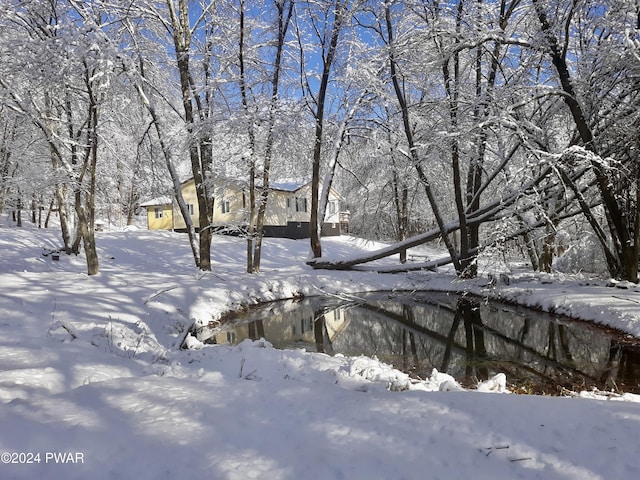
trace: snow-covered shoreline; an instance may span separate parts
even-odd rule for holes
[[[0,228],[0,340],[0,453],[41,452],[81,452],[83,463],[19,463],[0,464],[1,478],[172,478],[186,474],[191,478],[505,478],[635,478],[640,472],[634,447],[640,410],[636,395],[597,397],[602,400],[534,397],[439,391],[456,389],[452,379],[443,373],[400,393],[408,379],[378,362],[294,350],[277,351],[264,342],[245,342],[236,347],[217,346],[185,351],[178,348],[192,323],[205,324],[246,305],[302,295],[385,290],[464,291],[598,322],[640,337],[640,292],[636,286],[610,287],[607,281],[511,272],[508,284],[487,285],[487,278],[461,282],[447,272],[385,275],[354,271],[337,272],[315,271],[303,264],[309,248],[305,241],[266,239],[262,273],[252,276],[243,273],[245,245],[239,239],[220,237],[214,243],[212,273],[198,272],[192,265],[185,237],[178,234],[142,231],[101,233],[98,237],[102,273],[88,278],[82,258],[62,256],[58,262],[42,255],[43,249],[56,247],[56,232]],[[325,241],[324,247],[330,254],[347,255],[375,246],[344,237]]]

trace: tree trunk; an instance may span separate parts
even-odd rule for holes
[[[403,184],[401,189],[399,186],[398,174],[394,164],[393,177],[394,202],[396,209],[396,214],[397,230],[396,241],[400,242],[405,241],[408,221],[408,187]],[[407,255],[407,250],[404,249],[399,252],[400,260],[402,264],[406,263]]]
[[[274,138],[274,131],[279,99],[279,87],[282,59],[287,31],[293,10],[293,2],[291,1],[287,7],[284,2],[276,2],[276,7],[278,10],[278,27],[275,60],[271,78],[271,96],[269,106],[269,112],[267,124],[267,135],[263,163],[263,169],[262,182],[257,213],[253,262],[253,268],[254,272],[259,272],[260,268],[265,216],[266,212],[269,193],[270,174],[271,162],[273,154]]]
[[[180,81],[184,119],[189,137],[189,154],[199,210],[199,249],[197,265],[201,270],[210,271],[211,267],[210,253],[212,234],[211,230],[212,196],[209,196],[206,181],[207,170],[206,165],[209,163],[207,137],[198,142],[196,138],[198,134],[195,129],[195,116],[192,97],[192,86],[190,64],[191,30],[188,2],[187,0],[179,0],[177,13],[172,2],[168,0],[167,3],[170,8],[175,54]]]
[[[17,201],[17,206],[15,211],[14,212],[15,218],[17,225],[17,227],[22,227],[22,200],[20,196]]]
[[[57,204],[58,214],[65,253],[70,254],[72,250],[72,242],[68,211],[67,209],[66,192],[66,188],[58,182],[55,187],[55,199]]]
[[[256,187],[255,183],[256,173],[256,146],[254,126],[252,118],[249,115],[249,103],[246,84],[244,52],[245,48],[245,0],[240,0],[239,36],[239,51],[238,55],[240,75],[239,76],[239,85],[241,96],[243,109],[246,118],[249,143],[248,174],[249,172],[249,201],[247,219],[246,273],[254,273],[254,256],[255,242],[256,220]]]
[[[201,170],[201,177],[202,187],[199,192],[198,198],[199,208],[199,223],[200,227],[199,236],[200,260],[200,269],[206,271],[211,271],[211,247],[213,236],[211,225],[213,216],[213,206],[214,196],[210,191],[209,186],[206,181],[212,160],[212,140],[207,135],[200,143],[199,151],[201,159],[199,163]]]
[[[73,248],[73,253],[79,253],[79,244],[82,240],[86,258],[88,275],[95,275],[99,273],[99,264],[95,239],[95,198],[98,140],[98,107],[97,100],[94,94],[92,78],[93,74],[85,63],[85,85],[87,89],[89,103],[87,119],[85,145],[82,165],[75,188],[75,209],[78,223],[76,237]],[[85,181],[89,182],[85,188]],[[73,152],[75,161],[76,152]]]
[[[73,247],[73,242],[71,234],[71,228],[69,215],[67,207],[67,187],[56,179],[55,190],[55,197],[58,207],[58,213],[64,249],[67,254],[71,254]],[[60,152],[57,148],[53,136],[55,130],[48,119],[53,118],[53,109],[51,96],[46,90],[44,94],[45,110],[45,114],[47,118],[44,122],[38,122],[38,125],[45,135],[48,143],[53,170],[57,172],[59,168],[64,168],[64,162]],[[69,175],[72,173],[67,171]]]
[[[310,229],[310,240],[312,257],[317,258],[322,256],[322,249],[320,237],[322,221],[319,202],[320,168],[324,135],[324,120],[325,106],[330,74],[337,49],[339,38],[346,12],[345,2],[341,0],[335,0],[334,20],[328,45],[323,45],[326,49],[326,55],[323,51],[322,59],[323,69],[317,99],[317,107],[314,113],[315,119],[315,137],[313,155],[312,171]]]
[[[37,221],[36,215],[37,205],[35,193],[32,193],[31,200],[31,223],[35,225]]]
[[[91,83],[89,73],[88,71],[86,81],[89,93],[91,114],[91,118],[89,134],[89,186],[85,195],[86,201],[87,226],[87,231],[84,235],[84,246],[87,264],[88,275],[96,275],[99,271],[99,261],[96,247],[95,234],[95,203],[96,181],[96,175],[98,155],[98,108],[97,101],[94,95],[92,81]]]
[[[638,271],[640,259],[640,173],[636,171],[636,184],[635,213],[636,213],[634,221],[634,241],[632,259],[629,266],[629,280],[637,284],[639,280],[639,273]],[[640,12],[639,14],[639,23],[640,21]]]
[[[256,165],[255,158],[256,152],[255,133],[253,124],[249,118],[248,130],[250,146],[249,172],[250,176],[250,198],[249,227],[247,246],[247,272],[256,273],[260,271],[261,256],[265,217],[269,193],[270,171],[275,139],[275,125],[277,113],[279,106],[279,88],[282,60],[286,37],[293,11],[294,1],[285,2],[275,2],[277,10],[277,33],[275,57],[270,79],[271,85],[271,94],[269,102],[269,112],[266,124],[267,133],[263,159],[262,182],[256,204],[255,169]],[[244,111],[248,113],[248,99],[245,74],[244,49],[245,25],[244,27],[245,1],[241,0],[239,60],[240,64],[240,88]]]
[[[47,213],[45,217],[44,228],[48,228],[49,226],[49,222],[50,218],[53,208],[55,201],[55,196],[51,201],[47,210]]]
[[[269,171],[266,168],[263,173],[263,184],[260,190],[259,201],[257,211],[255,232],[254,233],[253,267],[253,273],[258,273],[260,270],[262,245],[265,214],[267,205],[268,197]],[[264,185],[266,181],[267,186]]]

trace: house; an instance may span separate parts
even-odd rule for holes
[[[270,187],[264,224],[264,236],[299,239],[309,237],[309,229],[311,198],[311,182],[290,182],[273,182]],[[214,190],[214,212],[212,222],[213,226],[219,229],[246,229],[248,222],[248,209],[249,195],[246,187],[242,182],[226,179],[219,182]],[[167,197],[159,197],[140,204],[147,210],[147,225],[149,230],[169,230],[184,231],[186,225],[175,201]],[[333,236],[348,232],[350,216],[349,212],[341,210],[342,198],[336,190],[331,188],[329,194],[329,201],[322,229],[322,236]],[[195,227],[199,228],[198,206],[194,179],[190,179],[182,183],[182,194]]]

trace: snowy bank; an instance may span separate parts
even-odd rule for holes
[[[151,231],[99,233],[101,274],[88,278],[82,257],[61,256],[58,261],[42,254],[58,245],[55,232],[0,228],[0,342],[0,477],[13,479],[146,478],[296,479],[301,478],[508,478],[617,479],[636,478],[640,473],[635,444],[640,418],[639,397],[576,393],[577,398],[553,398],[463,391],[445,371],[420,383],[373,359],[274,349],[265,341],[183,350],[179,348],[191,325],[216,322],[227,312],[264,301],[323,293],[424,289],[466,291],[492,298],[501,298],[600,322],[640,336],[640,312],[637,287],[615,288],[602,281],[519,273],[511,274],[509,284],[488,285],[486,278],[462,283],[446,272],[382,275],[365,272],[322,272],[303,265],[309,249],[305,241],[266,239],[261,274],[248,277],[243,271],[244,243],[238,239],[216,236],[212,253],[214,265],[210,274],[195,270],[185,236]],[[350,255],[374,246],[355,239],[327,239],[324,248],[337,255]],[[482,391],[504,391],[504,378],[499,376],[478,387]]]

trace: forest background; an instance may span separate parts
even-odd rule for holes
[[[133,223],[142,199],[170,192],[188,220],[179,182],[192,175],[198,192],[199,230],[187,224],[195,264],[203,270],[211,269],[213,190],[224,187],[224,179],[244,180],[248,195],[247,272],[259,272],[265,208],[271,179],[295,176],[312,180],[309,264],[317,268],[349,268],[430,241],[441,241],[447,258],[399,265],[399,269],[428,268],[451,262],[460,277],[476,277],[478,255],[500,256],[522,251],[534,270],[589,270],[637,283],[640,248],[640,121],[640,3],[636,0],[311,0],[126,1],[0,0],[0,211],[10,211],[18,223],[29,220],[46,228],[54,214],[66,252],[85,250],[89,275],[100,272],[94,234],[96,218],[120,225]],[[319,228],[332,184],[344,195],[354,235],[393,241],[393,246],[360,258],[324,260]]]

